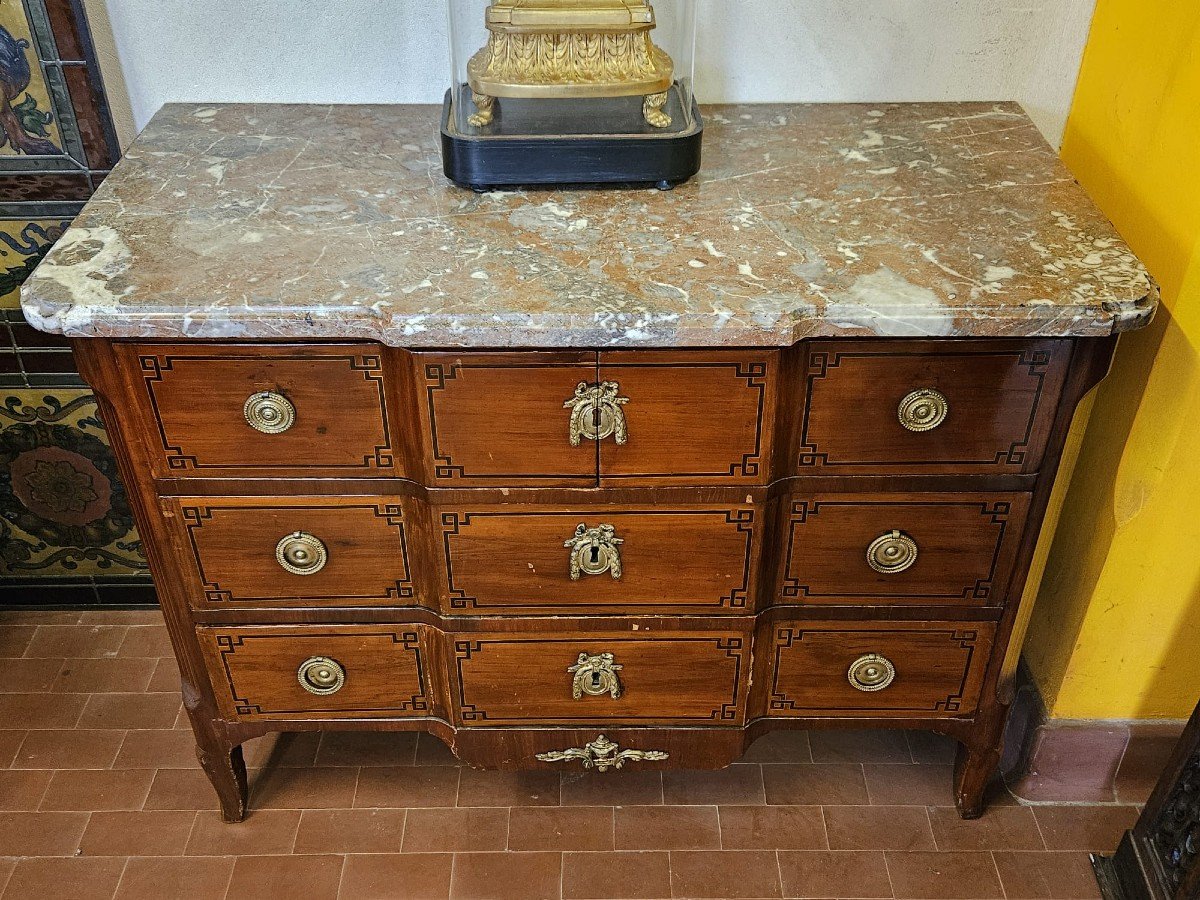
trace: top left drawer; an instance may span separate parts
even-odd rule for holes
[[[124,370],[130,373],[151,465],[156,476],[213,477],[375,477],[398,474],[390,427],[383,348],[367,345],[282,346],[276,345],[187,345],[121,345]]]

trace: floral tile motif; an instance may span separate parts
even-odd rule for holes
[[[42,66],[27,11],[21,0],[0,0],[0,117],[0,155],[57,155],[62,153],[62,139],[45,71]]]
[[[19,287],[66,229],[70,221],[53,219],[30,221],[26,219],[0,220],[0,308],[19,308]]]
[[[143,574],[147,570],[127,498],[92,394],[84,389],[40,389],[0,390],[0,576],[29,577]]]

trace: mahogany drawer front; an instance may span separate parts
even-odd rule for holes
[[[155,474],[162,476],[263,477],[377,477],[397,474],[391,438],[382,349],[364,345],[245,346],[193,345],[118,345],[147,425],[143,430]],[[247,417],[254,417],[262,427],[287,429],[268,434],[253,427]]]
[[[602,483],[764,484],[770,480],[771,474],[779,353],[772,351],[739,350],[695,352],[651,351],[617,351],[600,353],[600,382],[616,384],[619,397],[629,399],[622,407],[627,425],[627,438],[623,443],[610,438],[600,442],[600,475]]]
[[[761,510],[753,506],[630,507],[588,506],[570,509],[551,506],[435,506],[435,519],[441,530],[442,597],[445,610],[453,615],[487,612],[608,612],[676,608],[680,611],[743,614],[752,603],[759,564]]]
[[[597,355],[593,352],[486,353],[449,354],[413,353],[421,395],[421,420],[424,437],[428,484],[436,486],[561,485],[578,486],[595,484],[597,473],[597,444],[586,440],[574,447],[570,440],[570,411],[563,405],[575,395],[578,386],[597,382]]]
[[[197,631],[222,712],[231,719],[382,718],[430,716],[432,708],[424,625],[331,626],[287,626],[201,627]]]
[[[414,502],[396,497],[298,497],[290,498],[166,498],[160,502],[176,534],[181,571],[195,608],[228,609],[244,606],[412,606],[419,603],[413,581],[410,536],[416,514]]]
[[[844,494],[794,494],[781,505],[783,556],[776,602],[787,604],[916,604],[992,606],[1004,603],[1028,510],[1029,494],[1017,493]]]
[[[657,631],[647,625],[635,631],[565,635],[560,631],[458,634],[450,637],[455,683],[451,690],[454,715],[463,726],[480,727],[532,724],[597,725],[631,723],[737,725],[744,722],[751,661],[749,630]],[[612,693],[614,672],[617,696]]]
[[[1039,469],[1072,353],[1070,341],[988,341],[812,342],[806,346],[805,393],[807,402],[799,428],[798,474],[858,474],[881,473],[944,474],[1029,473]]]
[[[697,353],[665,351],[414,354],[418,384],[423,386],[421,405],[429,484],[442,486],[582,486],[595,484],[598,478],[616,484],[702,483],[761,484],[770,480],[778,351],[712,351]]]
[[[883,715],[966,716],[976,709],[995,633],[995,625],[988,622],[806,622],[777,622],[764,637],[758,653],[767,669],[761,682],[767,686],[762,715],[781,717]]]

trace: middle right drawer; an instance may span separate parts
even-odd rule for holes
[[[1005,601],[1029,506],[1028,493],[957,493],[904,494],[793,494],[781,504],[779,532],[784,545],[776,579],[775,603],[806,605],[943,605],[998,606]]]

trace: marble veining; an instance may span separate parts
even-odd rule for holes
[[[371,339],[398,346],[548,347],[782,345],[815,336],[1099,336],[1139,327],[1151,319],[1159,297],[1154,282],[1015,103],[926,103],[922,104],[721,106],[706,108],[705,161],[699,178],[668,193],[651,189],[498,191],[479,195],[452,186],[440,173],[436,108],[423,106],[169,105],[157,115],[23,289],[24,314],[38,329],[73,336],[216,339]]]

